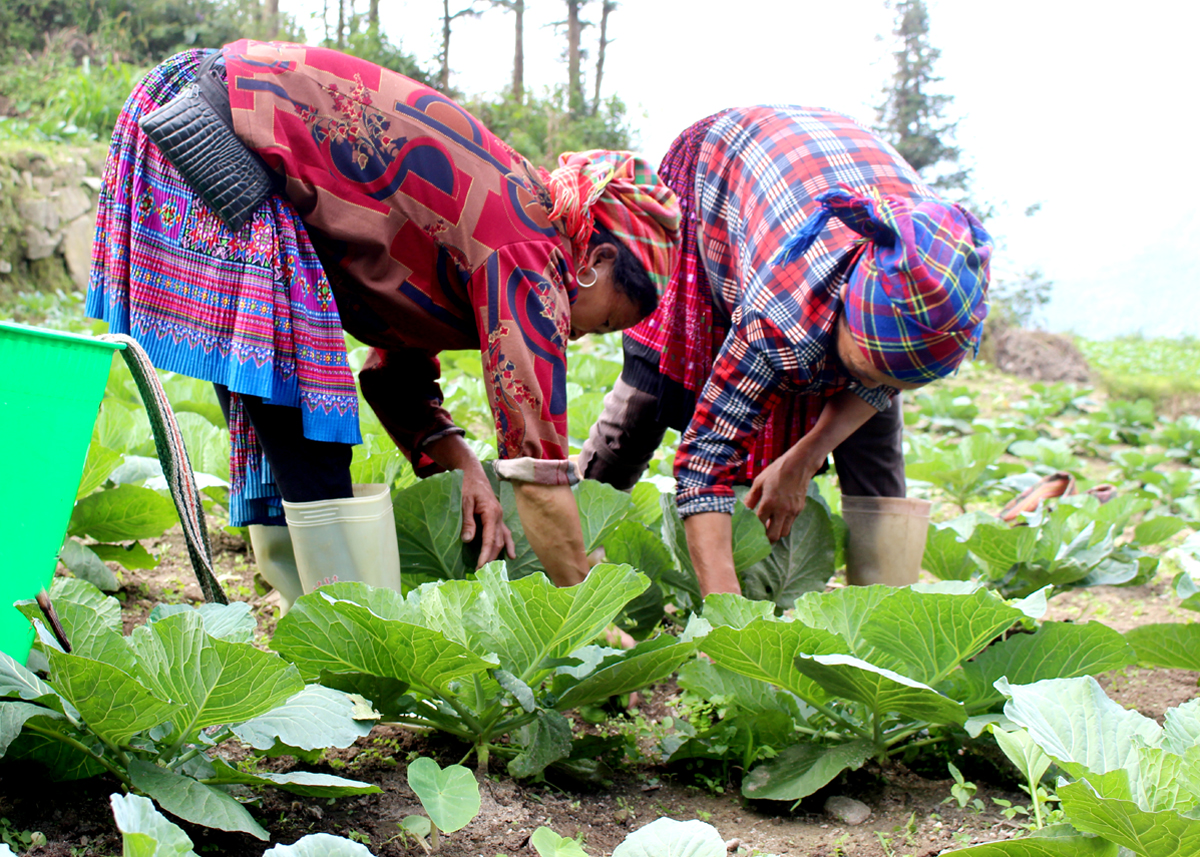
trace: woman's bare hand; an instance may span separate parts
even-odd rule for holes
[[[819,465],[813,466],[800,443],[786,454],[773,462],[757,476],[745,498],[745,505],[754,510],[766,528],[767,537],[772,544],[789,535],[795,519],[804,509],[809,484]]]
[[[482,527],[482,539],[477,569],[500,557],[503,552],[510,559],[515,558],[515,547],[511,533],[504,521],[503,507],[493,492],[489,481],[480,467],[464,469],[462,492],[462,505],[463,523],[461,537],[464,542],[471,542],[475,537],[478,527]]]

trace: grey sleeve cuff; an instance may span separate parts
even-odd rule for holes
[[[899,392],[895,388],[884,386],[873,388],[867,388],[857,381],[852,381],[848,388],[879,412],[887,411],[891,404],[891,399]]]

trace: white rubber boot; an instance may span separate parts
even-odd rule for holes
[[[341,581],[360,581],[376,587],[388,587],[400,592],[400,563],[389,487],[383,484],[353,485],[354,496],[350,498],[302,503],[282,502],[294,549],[299,579],[305,594],[324,584]]]
[[[251,545],[256,565],[262,577],[276,589],[280,598],[280,615],[286,614],[292,604],[303,592],[297,569],[296,561],[288,526],[249,525],[249,532]]]
[[[842,515],[849,531],[846,553],[846,579],[850,585],[882,584],[904,586],[917,582],[926,542],[931,505],[929,501],[909,498],[842,496]]]

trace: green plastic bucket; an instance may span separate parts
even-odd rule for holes
[[[0,493],[0,650],[24,664],[32,644],[33,630],[27,619],[11,606],[16,600],[31,599],[50,584],[69,522],[114,352],[124,348],[123,344],[0,321],[0,449],[4,457]]]

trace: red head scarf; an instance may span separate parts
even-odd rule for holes
[[[591,150],[586,152],[561,154],[558,169],[548,176],[547,182],[554,204],[549,216],[552,221],[561,221],[564,233],[573,243],[576,267],[581,266],[587,254],[588,245],[597,223],[619,238],[641,263],[661,294],[679,257],[680,208],[676,196],[644,159],[625,151]]]

